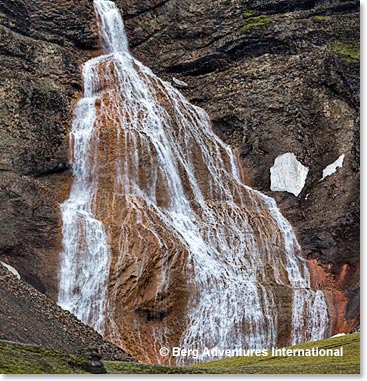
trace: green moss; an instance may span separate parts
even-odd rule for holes
[[[312,373],[327,374],[343,373],[350,374],[358,374],[360,367],[360,333],[349,335],[298,345],[290,348],[294,349],[310,349],[315,347],[327,349],[337,349],[343,346],[344,355],[341,357],[315,357],[297,356],[293,357],[281,356],[272,356],[270,350],[268,356],[260,357],[253,356],[245,357],[235,357],[196,365],[196,367],[204,368],[212,370],[216,368],[219,373],[235,373],[286,374],[292,373],[299,374],[308,374]]]
[[[255,13],[254,11],[245,11],[243,14],[243,18],[246,18],[244,19],[252,17],[256,14]]]
[[[348,61],[357,62],[360,60],[360,48],[359,41],[335,41],[332,45],[332,51]]]
[[[317,15],[313,17],[313,21],[319,23],[326,23],[330,22],[330,18],[328,17],[323,16],[319,15]]]
[[[85,368],[87,364],[87,360],[81,357],[66,354],[52,350],[31,346],[0,341],[0,373],[5,374],[82,374],[86,373]]]
[[[360,353],[359,342],[360,344],[360,334],[355,334],[303,344],[291,347],[301,349],[310,349],[314,347],[329,349],[338,349],[343,345],[344,357],[278,357],[269,355],[265,357],[235,357],[222,360],[198,364],[191,367],[172,367],[147,365],[134,363],[112,362],[104,362],[108,373],[123,374],[191,374],[197,373],[208,374],[316,374],[334,374],[338,373],[347,374],[358,374],[360,361],[359,357]]]
[[[268,16],[264,15],[257,15],[257,17],[253,11],[247,11],[243,13],[243,19],[244,17],[243,25],[241,29],[243,32],[247,32],[254,29],[261,28],[266,29],[272,22],[272,21]]]
[[[340,357],[302,357],[272,356],[270,350],[268,356],[260,357],[253,356],[245,357],[233,357],[222,360],[199,364],[191,367],[173,367],[124,362],[103,362],[108,373],[117,374],[316,374],[334,374],[338,373],[349,374],[358,374],[360,367],[360,333],[293,346],[292,349],[310,349],[316,347],[320,349],[338,349],[343,346],[344,355]],[[47,373],[54,374],[85,373],[86,359],[76,356],[68,355],[52,350],[0,341],[0,372],[7,374],[34,374]]]

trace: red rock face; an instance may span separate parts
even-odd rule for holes
[[[352,318],[348,318],[347,309],[350,298],[348,295],[348,290],[355,288],[359,278],[359,268],[355,269],[349,263],[344,263],[336,274],[333,271],[333,266],[331,263],[325,266],[322,265],[315,259],[308,260],[311,277],[311,283],[313,287],[324,290],[327,296],[330,317],[331,319],[331,334],[346,333],[350,332],[359,325],[359,314]]]
[[[359,312],[359,197],[359,80],[360,63],[358,59],[353,60],[335,51],[335,38],[359,45],[360,34],[358,1],[341,12],[340,4],[335,2],[329,6],[326,15],[336,22],[317,24],[310,15],[317,15],[319,5],[308,3],[310,8],[304,9],[304,2],[297,1],[277,2],[249,1],[246,5],[247,9],[270,17],[273,21],[267,30],[255,28],[249,33],[239,33],[239,22],[242,18],[243,9],[234,2],[229,5],[225,2],[217,2],[213,8],[213,2],[205,0],[176,2],[173,8],[169,2],[153,8],[151,2],[129,0],[118,3],[125,12],[127,32],[135,56],[161,76],[171,81],[172,75],[190,85],[182,90],[186,96],[210,114],[215,130],[224,141],[239,150],[242,161],[249,174],[247,183],[261,191],[268,192],[270,188],[269,170],[277,156],[286,152],[294,152],[302,163],[310,168],[305,188],[299,198],[287,193],[271,193],[282,211],[295,229],[306,258],[311,253],[328,274],[332,271],[332,277],[337,277],[344,263],[348,265],[348,278],[354,278],[341,292],[349,299],[345,320],[358,320]],[[320,183],[323,169],[343,153],[347,154],[342,169]],[[329,262],[333,266],[330,272],[326,267]]]

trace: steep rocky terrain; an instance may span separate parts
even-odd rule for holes
[[[190,100],[208,111],[218,134],[239,151],[250,185],[275,197],[282,210],[296,229],[306,257],[310,260],[314,282],[329,290],[330,304],[339,306],[332,311],[335,331],[349,330],[359,322],[359,5],[357,1],[332,0],[196,0],[117,0],[119,7],[123,10],[130,44],[135,56],[161,76],[172,82],[174,77],[188,84],[177,85]],[[0,259],[14,266],[25,280],[50,297],[56,300],[59,253],[61,249],[61,225],[59,205],[68,195],[71,179],[68,150],[68,132],[71,125],[73,105],[81,93],[80,64],[98,53],[99,47],[92,1],[0,0],[0,154]],[[269,170],[277,156],[285,152],[294,152],[299,160],[310,169],[305,188],[298,198],[286,192],[270,193]],[[322,170],[344,152],[346,156],[343,168],[321,182]]]
[[[5,340],[36,345],[60,351],[66,353],[85,355],[89,353],[97,353],[106,360],[133,361],[130,356],[109,342],[103,341],[102,337],[89,327],[83,324],[71,314],[56,305],[48,298],[26,283],[18,279],[0,264],[0,340]]]

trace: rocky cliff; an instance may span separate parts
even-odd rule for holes
[[[209,113],[219,136],[239,151],[249,185],[274,197],[297,231],[305,257],[309,260],[314,282],[329,290],[330,304],[337,306],[333,311],[334,332],[348,330],[358,324],[359,312],[359,3],[354,1],[314,0],[241,0],[153,1],[118,0],[117,4],[123,10],[131,47],[136,57],[162,77],[172,82],[194,103],[206,109]],[[68,195],[71,181],[68,148],[68,134],[71,124],[73,106],[81,93],[80,65],[99,51],[99,46],[92,0],[72,1],[18,0],[8,1],[0,0],[0,71],[3,79],[0,86],[0,201],[0,260],[14,265],[24,280],[56,300],[59,255],[61,248],[61,223],[59,205]],[[276,157],[284,152],[293,152],[301,162],[310,169],[304,189],[298,197],[285,192],[270,192],[269,171]],[[320,182],[323,169],[341,155],[345,154],[344,166],[331,176]]]
[[[55,299],[57,291],[58,255],[61,249],[61,226],[59,208],[59,203],[67,197],[71,177],[68,168],[68,132],[71,123],[72,105],[81,90],[80,67],[98,44],[94,31],[94,13],[90,2],[82,1],[75,5],[73,1],[55,1],[0,1],[0,68],[2,80],[0,91],[0,196],[1,204],[0,253],[2,261],[9,262],[17,268],[24,279],[41,291],[46,293]]]

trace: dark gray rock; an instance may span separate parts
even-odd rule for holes
[[[52,2],[37,0],[33,1],[19,0],[6,1],[0,0],[0,74],[2,79],[0,88],[0,259],[16,267],[23,278],[39,290],[56,299],[57,290],[58,255],[61,250],[61,224],[59,204],[67,197],[71,179],[69,171],[68,136],[72,118],[72,107],[82,88],[80,73],[81,64],[93,53],[89,50],[98,47],[95,18],[92,1],[83,0],[78,2],[57,0]]]

